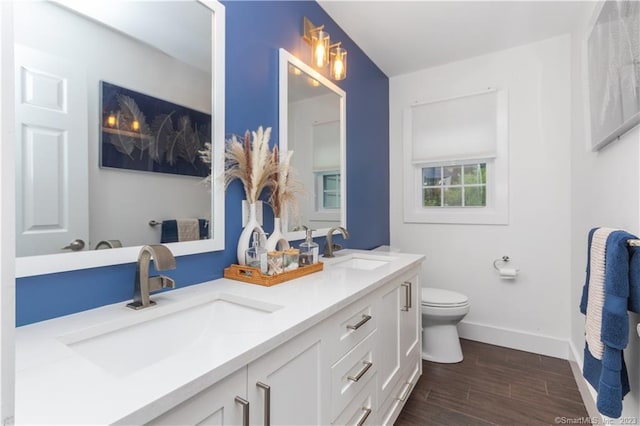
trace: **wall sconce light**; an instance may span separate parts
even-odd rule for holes
[[[324,25],[316,26],[305,16],[303,19],[303,39],[311,46],[312,64],[317,68],[322,68],[328,63],[330,63],[330,76],[335,80],[342,80],[346,78],[347,66],[347,51],[341,47],[341,42],[331,44],[330,38],[328,33],[324,31]]]
[[[140,123],[139,121],[134,119],[132,122],[131,127],[132,130],[135,131],[139,131],[140,129]]]
[[[341,47],[341,43],[337,43],[336,45],[331,46],[330,53],[330,73],[331,77],[335,80],[341,80],[345,79],[347,70],[347,51]]]
[[[329,61],[329,50],[330,38],[328,33],[324,29],[324,25],[319,26],[315,26],[308,18],[304,17],[303,20],[303,37],[305,41],[311,45],[312,57],[312,64],[318,68],[323,68]]]
[[[107,117],[106,120],[106,126],[111,128],[116,127],[117,123],[117,119],[116,115],[112,112],[110,112]]]

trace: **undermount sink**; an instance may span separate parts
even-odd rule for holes
[[[372,270],[385,265],[394,260],[395,258],[391,257],[370,255],[358,253],[354,253],[346,256],[343,258],[339,258],[333,262],[332,266],[335,268],[345,268],[363,270]]]
[[[125,376],[186,350],[195,345],[213,338],[220,333],[250,333],[264,318],[282,307],[255,300],[220,293],[212,300],[204,302],[200,301],[157,315],[150,311],[131,313],[148,314],[141,318],[130,317],[124,321],[116,321],[73,333],[57,337],[60,341],[89,361],[117,376]]]

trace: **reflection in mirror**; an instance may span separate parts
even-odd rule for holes
[[[345,156],[346,148],[345,113],[346,95],[344,91],[285,50],[280,48],[280,152],[293,151],[292,164],[299,175],[299,179],[304,186],[304,195],[300,196],[298,204],[299,218],[291,218],[282,226],[288,230],[287,239],[302,239],[305,233],[296,230],[303,224],[315,230],[314,236],[325,235],[329,228],[336,226],[346,226],[346,169]]]
[[[202,184],[210,166],[203,164],[198,151],[205,150],[205,143],[212,142],[214,155],[212,170],[222,170],[224,75],[221,71],[223,54],[224,10],[220,3],[207,1],[88,2],[72,0],[15,3],[14,13],[16,109],[16,253],[26,262],[17,262],[17,276],[135,261],[139,245],[172,241],[171,250],[177,255],[221,249],[223,242],[223,192],[214,178],[212,187]],[[124,158],[123,166],[107,164],[102,157],[107,151],[112,158]],[[76,251],[61,261],[50,255]],[[47,264],[65,263],[64,267],[42,268]],[[105,111],[107,87],[112,101]],[[38,264],[36,272],[29,267]]]

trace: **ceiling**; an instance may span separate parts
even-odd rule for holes
[[[583,13],[587,2],[576,1],[372,1],[318,0],[319,4],[369,57],[390,77],[537,41],[570,32]]]

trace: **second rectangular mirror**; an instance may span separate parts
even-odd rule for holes
[[[304,232],[298,230],[301,224],[315,230],[313,236],[324,236],[330,227],[339,226],[346,227],[346,93],[328,79],[284,49],[279,50],[279,81],[280,125],[279,144],[281,153],[293,151],[292,163],[304,188],[304,193],[298,196],[298,217],[283,218],[283,227],[289,240],[304,239]]]

